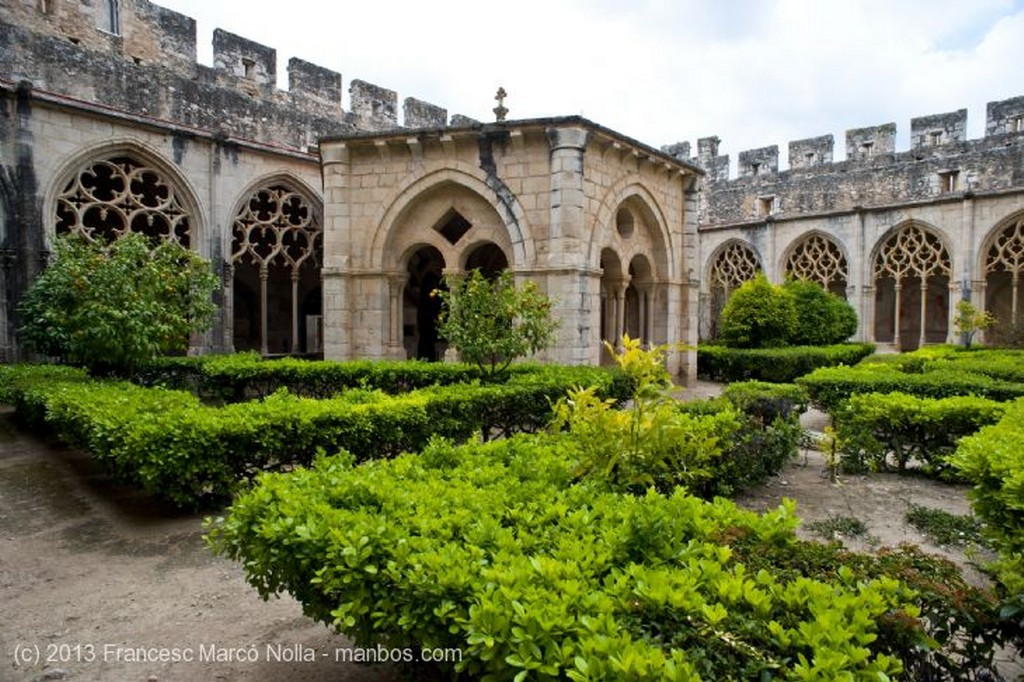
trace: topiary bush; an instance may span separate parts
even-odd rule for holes
[[[855,310],[846,300],[825,289],[818,283],[806,280],[791,280],[784,284],[782,288],[792,297],[796,309],[797,321],[795,332],[788,338],[788,343],[797,346],[825,346],[842,343],[856,333],[858,320]]]
[[[719,339],[725,346],[745,348],[777,347],[787,345],[795,334],[798,326],[797,312],[792,295],[780,287],[771,284],[761,272],[755,278],[744,283],[731,294],[721,314],[719,321]]]

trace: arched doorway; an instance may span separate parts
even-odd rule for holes
[[[608,364],[614,361],[605,344],[617,347],[621,339],[624,328],[625,294],[627,284],[618,254],[612,248],[606,248],[601,251],[600,262],[601,271],[600,288],[600,323],[602,344],[601,363]]]
[[[917,224],[910,224],[898,230],[881,245],[874,263],[875,301],[875,339],[881,342],[891,342],[898,350],[913,350],[927,343],[942,343],[947,340],[949,325],[949,280],[952,268],[949,253],[937,235]]]
[[[437,320],[441,310],[441,299],[433,292],[443,286],[444,257],[438,249],[432,246],[422,246],[414,252],[408,261],[406,269],[408,278],[403,294],[403,340],[407,357],[430,361],[437,361],[443,358],[448,345],[438,335]]]
[[[236,350],[259,350],[263,355],[316,352],[320,344],[309,331],[319,329],[320,310],[313,315],[306,304],[321,288],[320,275],[322,256],[322,227],[310,204],[303,196],[283,184],[255,190],[237,213],[233,226],[232,254],[230,264],[232,269],[234,342]]]

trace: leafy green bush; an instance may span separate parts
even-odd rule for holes
[[[723,344],[731,347],[748,348],[777,347],[787,345],[794,336],[798,327],[797,312],[793,297],[779,286],[772,285],[762,273],[758,273],[755,278],[744,283],[731,294],[721,314],[719,321],[719,338]]]
[[[625,335],[622,340],[622,353],[609,349],[623,372],[634,379],[636,387],[630,405],[621,410],[614,409],[613,401],[600,399],[593,387],[572,390],[555,405],[552,426],[555,431],[565,431],[569,438],[579,443],[585,453],[580,464],[580,476],[597,476],[617,490],[641,493],[651,487],[661,491],[684,487],[694,490],[704,484],[712,475],[714,461],[721,453],[720,442],[731,435],[739,426],[736,410],[723,410],[706,414],[692,415],[678,409],[677,402],[666,394],[673,386],[664,364],[665,346],[643,351],[639,340]]]
[[[962,439],[950,462],[961,474],[974,483],[971,497],[974,511],[986,524],[994,545],[1001,554],[1000,578],[1011,597],[1024,595],[1024,400],[1018,400],[1009,407],[1000,421]]]
[[[788,383],[818,368],[840,365],[854,365],[876,351],[873,344],[852,343],[827,346],[797,346],[781,348],[745,349],[701,343],[698,347],[698,374],[714,381],[733,381],[754,380],[778,383]]]
[[[445,277],[446,287],[433,292],[444,302],[438,321],[438,334],[457,349],[462,360],[475,365],[486,375],[493,376],[504,372],[514,360],[534,354],[548,346],[553,339],[558,323],[551,315],[551,302],[540,290],[536,283],[528,280],[517,284],[512,272],[506,268],[494,279],[484,276],[478,268],[468,273]]]
[[[846,300],[834,294],[815,282],[804,280],[789,280],[783,285],[783,289],[792,296],[797,314],[797,324],[794,334],[788,339],[788,343],[798,346],[825,346],[842,343],[856,333],[858,320],[855,310]]]
[[[793,385],[745,382],[731,384],[719,398],[680,404],[678,410],[693,415],[709,415],[739,410],[739,427],[722,434],[720,447],[722,454],[708,462],[709,475],[692,492],[707,500],[719,496],[728,496],[762,483],[778,473],[796,453],[803,432],[798,418],[806,408],[806,396],[801,388]]]
[[[422,454],[353,466],[351,457],[320,458],[311,470],[261,475],[257,487],[237,497],[226,518],[210,525],[209,540],[217,552],[242,562],[249,581],[265,597],[286,590],[302,603],[306,614],[335,627],[361,644],[460,648],[464,656],[453,668],[470,678],[608,680],[701,679],[889,679],[918,660],[933,662],[978,633],[980,621],[964,618],[969,601],[941,591],[961,590],[975,600],[982,600],[953,573],[934,586],[927,561],[918,559],[897,563],[922,585],[921,593],[887,575],[883,561],[797,541],[792,505],[760,516],[720,499],[708,504],[678,490],[668,496],[650,492],[640,497],[609,492],[605,480],[593,478],[574,484],[581,446],[573,439],[546,434],[457,447],[435,439]],[[925,598],[924,614],[914,603]]]
[[[969,396],[957,396],[938,399],[917,397],[898,392],[888,394],[872,393],[854,394],[832,414],[842,451],[842,467],[849,472],[862,472],[868,470],[887,471],[893,466],[901,474],[912,461],[927,474],[942,476],[950,474],[947,458],[955,449],[960,438],[973,434],[983,427],[998,421],[1005,411],[1007,405],[987,399]]]
[[[36,279],[18,306],[23,324],[19,331],[27,347],[37,353],[59,357],[70,363],[84,365],[95,373],[128,375],[141,364],[161,354],[186,351],[190,333],[210,328],[216,310],[211,297],[220,284],[208,261],[170,240],[154,244],[145,236],[134,232],[109,244],[87,242],[81,235],[62,235],[54,241],[55,261]]]

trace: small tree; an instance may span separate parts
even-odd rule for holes
[[[789,280],[783,287],[793,298],[797,316],[796,331],[788,341],[793,345],[829,345],[844,342],[857,331],[857,315],[853,308],[847,301],[828,291],[818,283],[806,280]]]
[[[28,349],[88,367],[93,373],[129,374],[144,362],[161,354],[186,351],[190,332],[209,329],[215,312],[212,295],[220,283],[207,261],[174,242],[162,242],[154,248],[147,237],[132,233],[108,245],[89,242],[77,235],[56,238],[53,263],[34,281],[18,308],[23,325],[18,329]]]
[[[962,300],[956,304],[956,314],[954,320],[954,327],[957,333],[964,335],[966,348],[970,348],[975,334],[990,327],[995,324],[996,319],[990,312],[977,309],[970,301]]]
[[[517,287],[510,271],[505,269],[495,280],[489,280],[478,270],[473,270],[467,275],[446,278],[447,291],[441,288],[433,293],[440,296],[444,305],[439,318],[438,333],[456,348],[464,361],[478,365],[483,372],[493,376],[505,370],[515,359],[533,354],[548,346],[553,338],[557,323],[551,316],[551,301],[541,293],[534,282],[528,281]]]
[[[746,282],[733,292],[722,312],[719,325],[719,334],[722,341],[729,346],[745,348],[776,347],[784,345],[794,336],[797,326],[797,313],[792,296],[781,287],[772,285],[762,273],[758,273],[754,279]]]

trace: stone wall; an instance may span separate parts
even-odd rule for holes
[[[831,135],[789,142],[789,170],[780,171],[777,145],[739,152],[737,178],[729,178],[729,156],[718,155],[719,138],[700,138],[697,157],[689,158],[689,144],[666,147],[667,151],[700,165],[707,173],[700,209],[700,224],[703,229],[763,221],[766,216],[784,217],[852,210],[857,207],[885,206],[908,202],[942,200],[947,193],[960,191],[985,192],[1024,186],[1021,150],[1024,145],[1024,96],[987,104],[986,136],[976,140],[966,140],[967,110],[914,118],[911,122],[911,149],[899,153],[895,149],[896,123],[846,131],[846,161],[833,162],[833,141]]]

